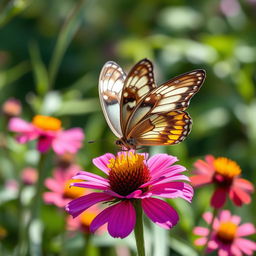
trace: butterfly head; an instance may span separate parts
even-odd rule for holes
[[[136,143],[134,138],[126,139],[121,138],[121,139],[116,140],[116,145],[122,149],[124,149],[124,148],[128,150],[132,149],[136,149]]]

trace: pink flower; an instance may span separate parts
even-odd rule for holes
[[[21,173],[21,179],[23,183],[24,184],[28,185],[32,185],[35,184],[38,178],[38,172],[35,168],[29,167],[27,167],[23,169]]]
[[[49,192],[45,192],[43,195],[44,201],[49,204],[53,204],[57,206],[58,207],[62,208],[72,199],[76,198],[85,194],[91,192],[90,190],[83,188],[70,187],[70,183],[74,182],[76,180],[72,180],[72,178],[80,169],[80,167],[76,165],[71,165],[71,166],[65,169],[61,168],[58,168],[54,170],[52,178],[47,178],[45,181],[45,186],[51,191]]]
[[[207,246],[207,252],[209,253],[215,250],[218,250],[218,256],[242,256],[243,254],[248,255],[253,255],[253,253],[256,249],[256,243],[244,238],[244,236],[255,234],[255,227],[250,223],[245,223],[239,226],[241,219],[238,215],[231,215],[230,211],[226,210],[220,211],[219,217],[214,219],[213,230]],[[196,238],[195,243],[197,246],[201,246],[205,245],[208,239],[209,229],[204,227],[196,227],[193,233],[202,237],[197,239]],[[204,220],[209,224],[210,224],[213,216],[211,212],[206,212],[203,216]]]
[[[211,155],[206,155],[205,161],[199,160],[194,163],[196,169],[193,173],[197,175],[191,177],[191,181],[193,186],[197,187],[210,184],[215,184],[215,190],[211,199],[211,203],[212,207],[216,208],[220,208],[225,204],[227,196],[232,200],[235,205],[240,206],[243,204],[247,204],[251,202],[251,198],[250,195],[254,190],[253,184],[247,180],[240,178],[241,170],[237,163],[227,158],[222,157],[216,158]]]
[[[11,117],[19,116],[21,114],[22,108],[20,101],[14,98],[11,98],[4,102],[4,104],[2,106],[2,111],[6,116],[10,118]]]
[[[144,213],[155,223],[164,228],[169,229],[176,225],[179,218],[177,212],[166,202],[154,197],[173,198],[179,197],[191,202],[193,194],[193,190],[191,186],[183,181],[189,181],[189,178],[181,173],[185,171],[185,167],[178,165],[173,165],[177,160],[177,158],[166,154],[158,154],[148,159],[146,154],[137,154],[132,151],[119,153],[116,157],[112,154],[108,153],[93,160],[93,163],[108,176],[105,178],[89,172],[79,172],[73,179],[85,180],[82,182],[76,182],[70,185],[74,186],[101,190],[101,192],[94,192],[76,199],[67,204],[66,209],[69,214],[76,217],[91,206],[101,202],[106,206],[109,204],[92,222],[89,229],[93,232],[106,223],[110,236],[123,238],[129,235],[135,227],[136,219],[135,209],[133,204],[135,200],[140,200]]]
[[[67,221],[67,229],[70,231],[80,231],[84,233],[90,233],[90,225],[95,217],[100,213],[100,209],[96,206],[95,205],[86,210],[76,218],[72,218],[71,216],[68,216]],[[102,227],[101,227],[97,233],[97,234],[101,234],[102,232],[106,230],[104,226]]]
[[[47,116],[36,115],[33,119],[31,123],[25,121],[19,118],[12,118],[9,123],[9,131],[18,132],[17,141],[22,144],[32,140],[38,139],[37,148],[42,154],[47,151],[52,147],[55,153],[59,154],[63,154],[67,152],[72,153],[76,153],[82,145],[82,140],[84,139],[84,135],[82,129],[78,128],[74,128],[67,130],[62,130],[61,123],[59,119]]]

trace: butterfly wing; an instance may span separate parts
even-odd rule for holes
[[[157,114],[153,114],[149,117],[145,119],[136,126],[133,129],[127,138],[132,138],[136,141],[136,146],[145,145],[143,146],[162,145],[169,145],[176,144],[184,140],[189,133],[191,128],[192,121],[190,117],[186,112],[182,111],[170,111],[172,112]]]
[[[176,77],[157,87],[150,91],[140,102],[136,107],[136,109],[134,110],[127,126],[126,133],[130,134],[133,128],[138,125],[146,119],[155,114],[164,114],[173,111],[184,111],[188,106],[192,97],[196,94],[201,87],[204,81],[205,77],[205,70],[195,70]]]
[[[108,61],[103,67],[100,74],[99,81],[99,96],[102,109],[106,120],[113,133],[119,138],[123,137],[121,126],[120,117],[120,102],[121,94],[126,76],[122,69],[119,65],[112,61]]]
[[[129,73],[126,78],[124,82],[124,86],[122,92],[121,103],[120,101],[121,109],[121,126],[124,136],[126,133],[126,129],[128,121],[132,115],[137,106],[149,92],[155,88],[155,83],[153,73],[153,66],[151,62],[147,59],[143,59],[134,66]]]

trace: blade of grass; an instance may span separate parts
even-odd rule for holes
[[[71,11],[63,25],[59,35],[57,39],[57,41],[53,54],[49,67],[49,83],[50,89],[53,89],[56,78],[57,73],[61,62],[64,55],[68,46],[73,38],[79,27],[82,21],[83,14],[84,8],[85,0],[80,0],[77,4]]]
[[[45,95],[48,90],[49,86],[49,83],[47,70],[41,58],[40,52],[38,46],[35,42],[32,42],[29,47],[29,51],[32,63],[33,73],[34,73],[34,77],[37,93],[40,95]]]
[[[30,71],[31,69],[30,63],[28,61],[24,61],[13,67],[7,70],[4,70],[0,72],[0,89],[5,86],[19,79],[24,75]]]

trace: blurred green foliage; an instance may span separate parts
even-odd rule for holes
[[[84,129],[87,139],[77,158],[79,163],[87,170],[96,171],[90,160],[106,152],[116,152],[115,139],[107,125],[100,109],[98,97],[98,80],[100,69],[107,60],[114,60],[127,71],[139,60],[146,57],[154,62],[156,80],[158,84],[184,72],[199,68],[206,69],[207,77],[201,90],[192,100],[188,111],[193,119],[193,130],[187,139],[179,145],[167,147],[156,147],[149,149],[151,153],[165,152],[176,155],[180,159],[180,163],[192,171],[194,161],[208,154],[228,157],[238,162],[242,168],[244,177],[252,181],[256,179],[256,37],[256,1],[252,0],[239,1],[235,0],[193,1],[179,0],[169,1],[165,0],[119,1],[115,0],[103,1],[95,0],[80,1],[64,0],[60,1],[40,0],[33,1],[7,0],[0,3],[0,106],[9,98],[14,97],[21,101],[23,107],[22,118],[29,120],[37,113],[52,115],[61,118],[66,128],[78,126]],[[38,158],[33,145],[17,145],[12,136],[6,137],[6,122],[1,115],[1,138],[7,145],[7,150],[1,148],[0,163],[0,225],[6,228],[8,234],[0,243],[0,255],[9,255],[17,241],[16,232],[17,213],[19,209],[15,206],[17,195],[4,195],[5,183],[7,179],[16,179],[21,169],[28,165],[35,166]],[[201,198],[192,202],[192,207],[178,200],[172,202],[179,212],[181,219],[180,224],[169,233],[154,228],[154,236],[163,237],[170,234],[171,239],[161,239],[162,245],[154,249],[154,255],[164,255],[171,251],[173,255],[198,255],[191,246],[193,239],[192,228],[200,222],[201,214],[209,208],[209,198],[212,190],[208,188],[196,191],[195,198]],[[59,212],[52,206],[46,206],[43,211],[43,218],[45,222],[44,237],[44,255],[60,255],[60,231],[62,224],[55,221],[59,219]],[[82,255],[83,241],[81,235],[70,239],[66,246],[68,255]],[[241,215],[245,221],[252,221],[256,210],[255,203],[238,209],[230,206],[233,211]],[[113,244],[119,244],[120,240],[111,239],[106,235],[94,241],[101,249],[93,250],[91,256],[95,255],[103,248]],[[134,249],[134,244],[127,238],[122,243]],[[104,255],[114,255],[114,251],[106,250]],[[87,142],[91,140],[97,141],[91,145]],[[151,247],[153,238],[148,240]]]

